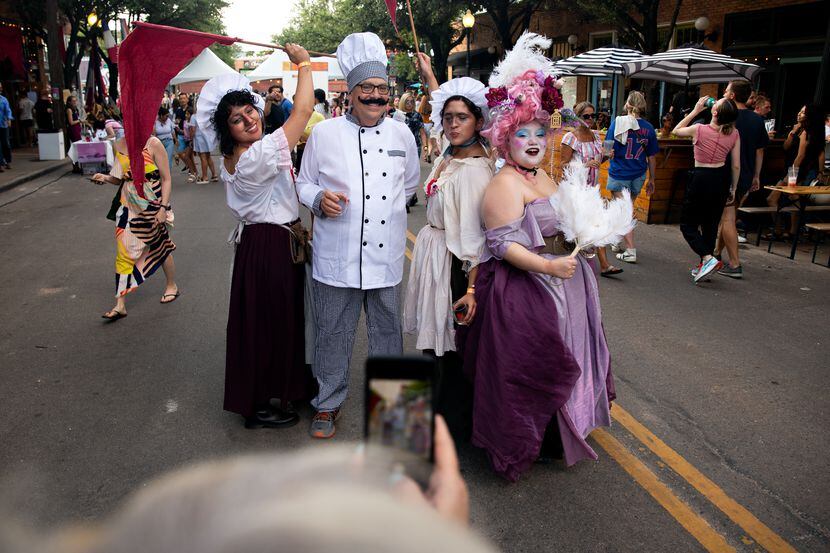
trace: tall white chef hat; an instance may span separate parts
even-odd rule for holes
[[[338,46],[336,54],[340,68],[346,78],[349,91],[362,82],[370,78],[378,78],[387,79],[387,66],[388,62],[385,45],[376,34],[368,32],[350,34]]]
[[[437,131],[442,131],[442,120],[441,113],[447,100],[452,97],[461,96],[469,100],[481,110],[485,124],[489,118],[488,102],[485,96],[488,90],[486,86],[478,80],[467,77],[461,77],[449,80],[440,86],[438,90],[432,92],[430,103],[433,115],[431,119],[434,123]]]
[[[255,107],[261,110],[265,107],[264,101],[258,93],[253,91],[249,80],[240,73],[218,75],[208,80],[200,91],[196,106],[196,112],[194,116],[200,133],[206,138],[211,149],[215,148],[218,140],[215,127],[212,119],[218,105],[224,96],[231,91],[246,90],[253,94]]]

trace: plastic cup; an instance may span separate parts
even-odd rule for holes
[[[791,167],[788,170],[787,181],[788,187],[795,187],[797,183],[798,167]]]
[[[603,140],[602,147],[602,149],[604,156],[609,157],[613,151],[614,141],[613,139],[606,139],[608,140]]]

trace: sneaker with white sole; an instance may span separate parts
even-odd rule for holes
[[[339,409],[334,411],[325,411],[316,413],[311,421],[310,430],[310,434],[313,438],[326,439],[333,437],[336,431],[335,422],[340,414]]]
[[[724,266],[717,270],[718,274],[732,278],[737,279],[741,279],[743,274],[742,266],[734,267],[734,268],[728,265],[724,265]]]
[[[744,236],[739,234],[738,237],[738,243],[741,244],[747,243],[748,239]]]
[[[632,248],[633,249],[628,249],[620,253],[616,254],[616,258],[622,261],[629,263],[637,263],[637,258],[636,249]]]
[[[722,263],[715,257],[711,257],[710,259],[700,265],[694,278],[694,282],[696,283],[707,277],[708,275],[722,267]]]
[[[620,252],[624,250],[619,244],[612,244],[610,247],[611,251],[615,253],[616,253]]]

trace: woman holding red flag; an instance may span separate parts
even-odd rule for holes
[[[305,265],[298,255],[299,237],[305,235],[299,220],[299,206],[292,173],[291,151],[299,140],[313,111],[314,99],[309,53],[300,46],[289,44],[284,47],[291,61],[298,66],[299,77],[295,103],[290,116],[282,127],[267,135],[263,134],[263,99],[252,91],[248,79],[238,74],[215,77],[206,83],[199,96],[195,118],[200,130],[212,148],[217,142],[223,158],[219,173],[225,186],[227,203],[239,225],[231,238],[235,245],[227,334],[224,409],[244,416],[246,428],[279,428],[295,425],[299,419],[290,402],[310,399],[317,392],[311,373],[305,364],[304,335],[304,297]],[[279,406],[270,402],[279,399]]]

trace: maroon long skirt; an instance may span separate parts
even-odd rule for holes
[[[311,399],[316,393],[316,382],[305,364],[304,353],[304,266],[292,263],[290,251],[290,234],[286,228],[272,224],[245,225],[241,240],[236,249],[231,286],[227,340],[224,409],[248,417],[267,405],[270,399],[275,398],[285,402]]]

